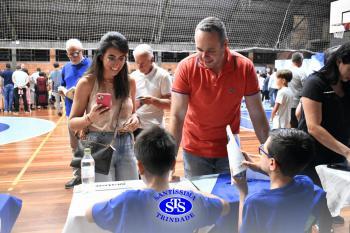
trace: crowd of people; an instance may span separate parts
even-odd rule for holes
[[[55,94],[56,87],[60,85],[61,75],[58,62],[53,65],[54,70],[48,73],[42,72],[40,68],[30,75],[24,64],[16,66],[14,71],[12,70],[10,62],[6,64],[6,69],[0,72],[0,111],[6,115],[18,115],[21,109],[23,108],[24,112],[28,114],[32,111],[42,108],[48,108],[49,104],[54,104],[54,106],[57,110],[57,115],[62,116],[61,97]]]
[[[308,77],[302,70],[303,54],[298,52],[292,55],[292,66],[288,69],[270,69],[258,78],[253,64],[249,59],[230,49],[224,23],[219,18],[209,17],[200,21],[193,33],[197,52],[182,60],[178,65],[173,80],[169,73],[155,64],[152,48],[145,43],[136,47],[133,54],[137,68],[129,76],[127,58],[129,48],[127,39],[120,32],[108,32],[101,39],[93,60],[83,57],[83,46],[78,39],[67,40],[66,49],[70,61],[59,72],[58,65],[50,75],[52,93],[57,99],[64,96],[72,154],[81,149],[84,138],[94,142],[103,136],[108,141],[113,140],[114,150],[108,174],[96,174],[96,182],[135,179],[142,178],[149,189],[141,191],[129,191],[109,201],[94,205],[87,212],[88,219],[95,222],[102,228],[115,232],[173,232],[192,232],[196,228],[215,223],[230,212],[230,205],[223,199],[196,192],[199,213],[195,223],[172,228],[161,224],[149,216],[144,218],[143,211],[152,210],[154,195],[169,189],[169,176],[174,173],[177,153],[181,144],[186,178],[216,173],[230,173],[226,146],[227,142],[226,125],[230,126],[233,133],[239,134],[241,102],[244,98],[259,143],[259,156],[244,153],[245,158],[244,165],[254,170],[270,176],[270,189],[259,191],[247,197],[248,189],[246,176],[232,177],[240,193],[240,203],[238,219],[239,232],[303,232],[309,216],[313,214],[318,218],[321,232],[330,232],[330,216],[325,203],[322,186],[315,170],[316,165],[338,162],[350,163],[350,41],[330,53],[325,62],[325,66]],[[4,80],[5,112],[13,110],[10,95],[14,95],[14,111],[18,112],[18,98],[29,86],[31,91],[30,77],[20,67],[12,74],[8,66],[6,71],[0,73]],[[42,94],[38,80],[46,75],[39,71],[33,85],[38,106]],[[272,132],[261,101],[266,98],[270,99]],[[81,183],[80,170],[76,169],[72,180],[65,185],[67,189]],[[109,105],[98,103],[96,96],[100,93],[111,96]],[[165,109],[170,109],[169,133],[164,128],[163,116]],[[25,111],[30,111],[26,96],[22,94]],[[56,105],[59,115],[62,108]],[[72,88],[74,95],[70,94]]]

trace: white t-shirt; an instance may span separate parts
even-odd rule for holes
[[[29,81],[29,77],[28,74],[21,70],[17,70],[12,74],[12,78],[14,83],[14,88],[21,87],[23,88],[24,86],[26,89],[26,85]]]
[[[270,76],[269,82],[268,85],[269,90],[270,88],[274,89],[278,89],[276,79],[277,81],[276,72],[273,72]]]
[[[169,73],[165,70],[159,67],[155,64],[153,64],[153,68],[150,73],[146,75],[142,73],[138,70],[133,72],[130,76],[135,79],[136,83],[136,97],[145,96],[151,96],[155,97],[160,98],[165,95],[171,94],[171,81]],[[141,123],[141,128],[153,125],[159,125],[164,127],[163,120],[164,111],[156,106],[145,104],[138,108],[136,112],[140,119]]]
[[[276,114],[274,118],[273,119],[273,124],[272,128],[274,129],[281,128],[290,128],[291,111],[293,98],[293,95],[291,91],[288,87],[282,87],[277,93],[276,101],[275,102],[280,104],[280,105]]]

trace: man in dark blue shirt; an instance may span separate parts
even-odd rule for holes
[[[8,62],[6,65],[6,70],[1,73],[0,72],[0,76],[4,79],[4,102],[4,113],[12,112],[13,98],[14,82],[13,84],[12,77],[13,71],[11,70],[11,66]]]

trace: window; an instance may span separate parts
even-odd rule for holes
[[[249,53],[247,52],[239,52],[240,54],[248,58],[249,58]]]
[[[274,64],[277,56],[276,57],[276,53],[254,53],[253,59],[253,63],[262,64]]]
[[[11,49],[0,49],[0,61],[11,61],[12,59]]]
[[[16,57],[17,61],[50,61],[50,51],[48,50],[40,50],[22,49],[18,49],[16,52]]]
[[[187,52],[162,52],[162,62],[179,62],[183,59],[187,57],[190,54]]]
[[[133,54],[133,50],[131,49],[129,49],[128,56],[128,61],[131,62],[135,62],[135,60]]]

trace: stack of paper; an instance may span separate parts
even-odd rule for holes
[[[236,134],[234,135],[229,125],[227,125],[226,130],[228,136],[228,140],[227,149],[229,162],[230,168],[231,176],[235,176],[241,173],[247,169],[246,167],[241,164],[245,160],[240,148],[239,136]]]

